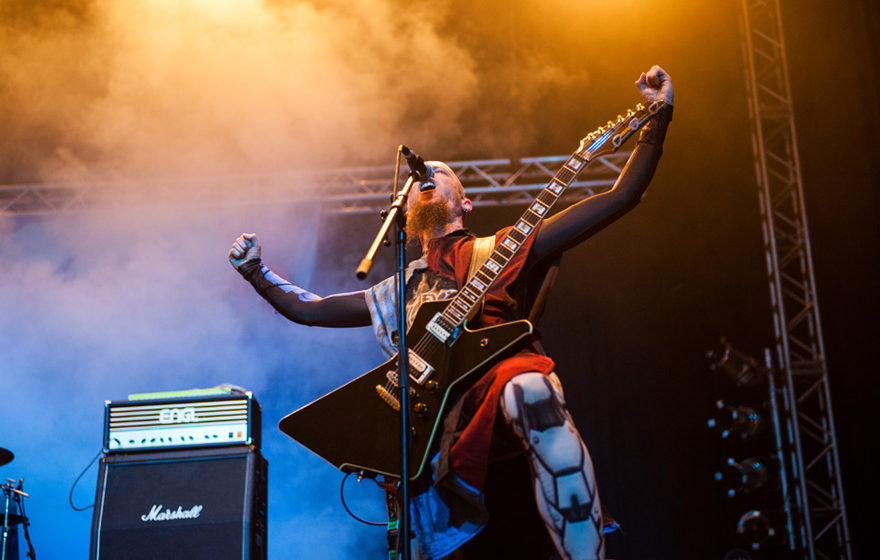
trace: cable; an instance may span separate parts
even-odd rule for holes
[[[102,448],[77,477],[72,486],[69,495],[69,503],[72,509],[76,511],[84,511],[90,508],[94,508],[94,504],[89,505],[82,508],[78,508],[73,504],[72,497],[75,488],[77,484],[82,477],[103,452]]]
[[[373,526],[386,526],[389,524],[386,522],[374,522],[365,520],[359,517],[352,512],[347,505],[345,501],[344,494],[344,485],[347,478],[354,472],[348,472],[344,477],[340,486],[340,496],[342,504],[347,513],[356,520],[362,523]]]

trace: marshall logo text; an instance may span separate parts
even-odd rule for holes
[[[142,522],[163,521],[167,521],[183,519],[191,519],[198,518],[203,508],[203,505],[196,505],[186,511],[180,506],[175,510],[168,509],[162,510],[163,505],[153,505],[147,514],[141,516]]]

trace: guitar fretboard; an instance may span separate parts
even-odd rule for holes
[[[488,289],[529,238],[533,235],[538,225],[551,208],[585,165],[587,160],[575,152],[557,172],[552,180],[541,192],[496,246],[485,262],[453,299],[442,314],[449,332],[460,326],[486,293]]]
[[[452,333],[463,324],[479,303],[490,287],[521,248],[534,233],[538,225],[580,172],[599,154],[614,152],[633,134],[643,126],[663,106],[663,102],[654,102],[647,109],[640,105],[634,110],[628,111],[626,117],[619,116],[617,122],[610,122],[582,139],[579,147],[563,165],[497,245],[487,259],[449,304],[435,319],[438,332]]]

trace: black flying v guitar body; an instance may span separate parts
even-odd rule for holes
[[[396,384],[388,378],[396,375],[398,361],[396,356],[387,362],[285,417],[280,421],[280,430],[343,471],[367,471],[399,478],[401,450],[399,405],[392,391]],[[484,369],[500,354],[512,349],[532,332],[532,324],[523,320],[471,331],[465,325],[452,347],[439,342],[417,355],[434,369],[430,378],[420,385],[411,380],[413,411],[410,418],[414,428],[411,444],[411,457],[415,463],[412,478],[421,473],[432,442],[439,440],[442,424],[440,412],[446,410],[469,385],[470,375]],[[427,323],[448,304],[449,299],[424,303],[418,310],[407,335],[418,337],[425,330]],[[377,387],[389,393],[378,394]],[[417,375],[411,367],[412,377]]]
[[[407,332],[413,431],[409,477],[414,479],[424,473],[440,439],[444,417],[451,406],[492,364],[518,350],[533,331],[532,325],[525,319],[471,331],[466,321],[475,314],[484,295],[575,177],[593,159],[615,151],[658,112],[664,102],[655,102],[646,107],[640,105],[583,138],[577,149],[498,244],[485,262],[452,299],[422,304]],[[283,418],[279,425],[281,431],[343,471],[364,471],[399,478],[401,462],[399,380],[397,374],[398,359],[396,355],[387,362]]]

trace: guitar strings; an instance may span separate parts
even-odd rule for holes
[[[576,150],[573,156],[577,156],[582,160],[582,165],[575,169],[569,169],[564,163],[562,168],[554,174],[553,178],[537,197],[547,208],[547,212],[558,201],[562,193],[580,173],[594,161],[595,151],[592,144],[580,149]],[[637,126],[631,126],[621,118],[605,130],[601,127],[593,134],[599,134],[602,141],[599,147],[603,147],[616,132],[622,136],[620,144],[616,144],[613,151],[617,150],[623,142],[643,126],[657,111],[653,104],[646,112],[642,106],[638,105],[635,111],[629,111],[626,117],[636,117]],[[426,331],[419,341],[411,350],[422,358],[435,350],[443,342]],[[399,367],[397,371],[392,370],[392,375],[386,376],[385,390],[400,397],[400,375]],[[459,321],[446,316],[445,310],[440,314],[459,329],[465,321]],[[530,204],[523,216],[533,213],[539,222],[545,218],[544,214],[538,214],[532,210]],[[524,241],[519,242],[509,258],[505,259],[505,266],[518,251]],[[498,248],[510,234],[509,231],[491,253],[490,258],[498,252]],[[550,189],[555,180],[562,188],[559,192],[555,192]],[[540,199],[546,192],[552,198],[549,202]],[[481,299],[488,290],[488,285],[485,290],[479,290]],[[534,228],[528,233],[524,234],[526,239],[535,232]],[[532,224],[523,218],[519,218],[533,227],[537,224]],[[563,179],[566,170],[572,175]],[[397,384],[392,381],[393,375],[397,377]],[[460,291],[453,299],[453,303],[461,293]],[[647,113],[644,117],[638,113]],[[486,266],[484,262],[482,268]]]

